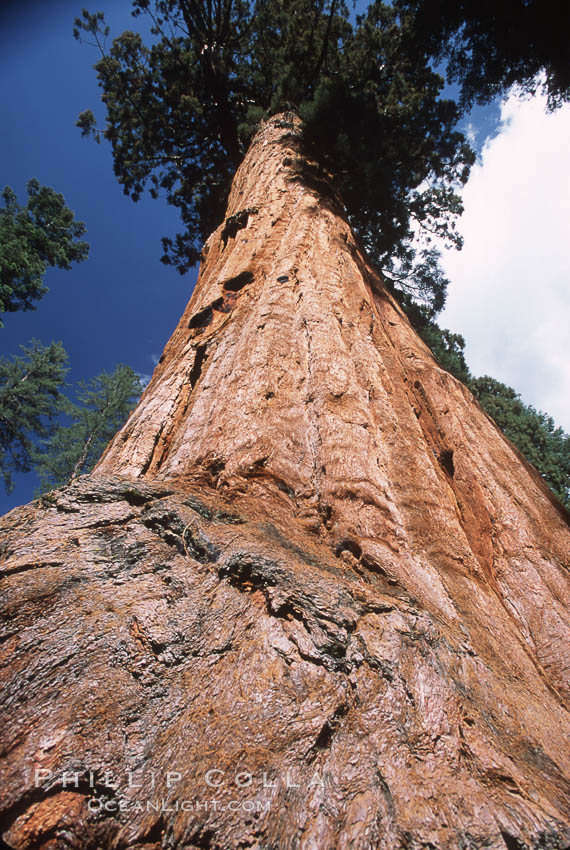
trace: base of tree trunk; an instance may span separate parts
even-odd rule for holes
[[[5,710],[1,772],[3,839],[10,848],[189,848],[292,848],[470,848],[565,848],[569,845],[567,763],[564,748],[567,713],[498,598],[488,594],[485,610],[457,597],[458,620],[445,621],[353,548],[332,550],[290,518],[261,512],[247,495],[227,498],[206,487],[176,491],[166,484],[92,475],[4,517],[2,663]]]

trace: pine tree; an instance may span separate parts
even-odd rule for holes
[[[15,192],[7,185],[3,191],[4,208],[0,208],[0,313],[34,309],[34,302],[40,299],[48,290],[44,282],[44,276],[49,266],[69,270],[73,262],[80,262],[88,258],[89,244],[78,239],[86,233],[85,225],[75,219],[74,213],[66,205],[63,195],[57,193],[51,188],[43,186],[34,178],[27,182],[28,200],[26,206],[19,206]]]
[[[129,366],[120,363],[112,373],[103,372],[88,382],[81,382],[76,392],[76,402],[62,397],[59,411],[70,420],[70,424],[60,424],[33,453],[34,465],[41,481],[43,491],[71,483],[77,477],[90,471],[100,457],[107,443],[123,425],[141,393],[141,386],[138,376]]]
[[[8,492],[14,489],[13,472],[26,472],[31,469],[34,441],[40,438],[48,439],[53,432],[59,404],[62,399],[61,391],[67,370],[67,355],[60,342],[46,347],[36,340],[32,340],[27,346],[20,346],[24,355],[0,359],[0,475]]]
[[[552,417],[524,403],[514,389],[488,376],[484,376],[468,381],[469,388],[484,409],[494,420],[508,438],[513,442],[528,461],[534,465],[563,504],[570,505],[570,436],[564,432],[562,428],[556,426]]]

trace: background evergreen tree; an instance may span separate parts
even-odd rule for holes
[[[26,206],[20,206],[13,190],[7,185],[2,192],[4,207],[0,209],[0,313],[34,309],[34,302],[40,299],[48,290],[43,280],[48,267],[71,268],[72,262],[80,262],[88,258],[89,244],[79,240],[86,232],[85,224],[75,219],[74,213],[66,206],[64,197],[48,187],[41,186],[35,178],[27,182],[28,200]]]
[[[412,325],[431,350],[438,364],[467,385],[472,376],[465,359],[465,341],[462,335],[440,327],[435,318],[436,314],[435,310],[423,304],[416,303],[405,293],[401,299]]]
[[[112,145],[115,173],[125,192],[136,201],[147,188],[153,196],[161,192],[180,210],[185,232],[163,242],[166,262],[174,263],[182,272],[197,261],[202,243],[222,220],[231,178],[261,117],[292,109],[304,119],[305,142],[318,170],[332,175],[347,208],[351,224],[378,265],[394,279],[394,286],[441,309],[445,295],[445,279],[425,276],[425,263],[433,265],[437,257],[429,241],[434,233],[460,246],[454,222],[462,207],[457,191],[467,178],[474,155],[456,127],[458,108],[452,101],[439,99],[443,80],[430,69],[428,60],[412,59],[404,49],[402,22],[391,5],[376,1],[353,25],[343,0],[216,0],[206,3],[195,0],[133,0],[134,15],[146,14],[152,17],[152,41],[147,45],[135,32],[125,32],[106,47],[107,28],[101,12],[76,19],[75,35],[97,45],[101,57],[96,66],[107,114],[106,128],[97,131],[91,111],[83,112],[78,122],[84,133],[106,138]],[[413,244],[413,224],[426,237],[419,247]]]
[[[484,409],[494,420],[504,433],[517,447],[530,463],[534,465],[563,504],[570,505],[570,437],[561,428],[557,427],[551,417],[523,403],[518,393],[512,388],[488,376],[469,380],[469,387]]]
[[[40,438],[48,438],[53,432],[58,410],[58,402],[62,399],[61,391],[67,370],[67,354],[60,343],[53,343],[47,347],[35,340],[21,348],[24,355],[0,359],[0,475],[8,493],[14,489],[13,472],[26,472],[31,469],[34,441]]]
[[[40,478],[42,491],[68,484],[80,475],[90,472],[109,441],[124,423],[139,397],[142,389],[138,376],[129,366],[119,364],[112,373],[103,372],[88,382],[81,382],[75,394],[76,401],[63,397],[60,401],[59,411],[70,420],[70,424],[59,424],[33,453],[34,466]]]

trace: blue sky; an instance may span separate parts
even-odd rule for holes
[[[110,147],[82,137],[74,123],[80,111],[87,108],[98,109],[99,93],[92,65],[97,57],[94,50],[73,40],[73,19],[82,12],[81,0],[55,0],[39,3],[21,2],[3,5],[0,11],[1,101],[2,131],[0,135],[0,186],[10,185],[25,203],[25,184],[31,176],[62,193],[78,218],[87,224],[90,258],[70,271],[49,270],[46,279],[50,292],[39,302],[36,311],[5,314],[5,328],[0,330],[0,355],[14,354],[20,345],[35,337],[46,343],[60,339],[70,356],[69,382],[91,377],[123,361],[142,374],[149,374],[175,326],[194,286],[195,272],[184,277],[160,263],[161,236],[178,232],[178,213],[162,201],[142,200],[136,204],[124,195],[113,174]],[[34,473],[17,477],[16,490],[7,497],[0,485],[0,513],[32,498],[37,482]],[[129,2],[114,0],[106,17],[114,35],[133,27]]]
[[[35,311],[5,315],[5,328],[0,330],[0,354],[9,355],[34,336],[45,343],[60,339],[70,356],[69,382],[89,378],[123,361],[142,374],[150,374],[195,285],[195,271],[184,277],[160,263],[160,237],[178,232],[178,214],[161,200],[142,199],[137,205],[124,195],[113,174],[110,146],[82,138],[74,123],[80,111],[90,107],[104,123],[93,65],[97,58],[96,51],[73,40],[73,19],[81,13],[82,0],[6,1],[0,6],[1,105],[0,188],[8,183],[25,202],[25,182],[33,176],[62,193],[77,217],[87,223],[90,259],[68,272],[50,269],[46,279],[50,289]],[[463,252],[446,255],[445,266],[451,281],[448,304],[440,322],[467,337],[467,360],[475,374],[487,373],[514,386],[527,402],[554,415],[557,422],[570,431],[570,366],[567,355],[570,308],[568,280],[570,276],[570,186],[566,152],[570,146],[570,109],[546,117],[541,102],[521,103],[512,98],[505,103],[475,110],[465,123],[480,156],[464,194],[465,212],[460,227],[466,239]],[[142,18],[132,21],[130,0],[114,0],[88,6],[91,12],[103,6],[112,37],[129,28],[140,29]],[[34,473],[17,477],[16,491],[7,497],[0,485],[0,513],[32,499],[37,482]]]

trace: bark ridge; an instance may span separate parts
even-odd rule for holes
[[[461,384],[439,368],[356,244],[331,183],[301,151],[298,119],[283,114],[264,123],[235,177],[225,220],[207,242],[195,291],[139,405],[92,475],[4,517],[2,651],[5,716],[2,762],[2,833],[7,846],[15,848],[255,848],[259,850],[474,848],[569,848],[570,820],[568,725],[568,515]]]

